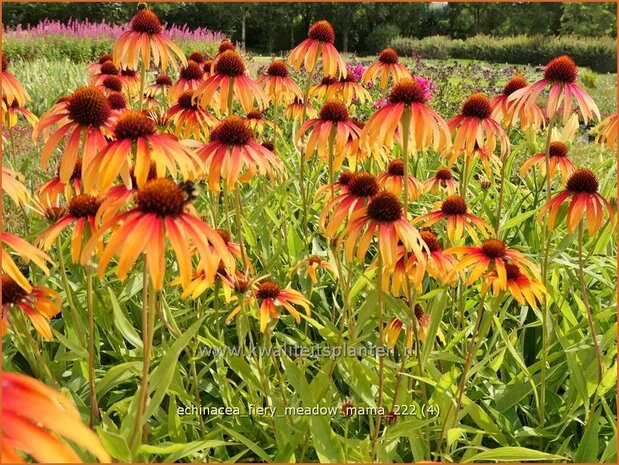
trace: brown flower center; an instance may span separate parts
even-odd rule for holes
[[[197,103],[194,102],[193,97],[193,91],[187,91],[179,96],[177,102],[180,107],[187,110],[196,110],[198,107]]]
[[[322,260],[320,257],[316,256],[311,256],[308,260],[308,264],[311,265],[315,264],[319,264],[323,261]]]
[[[386,191],[382,191],[375,196],[369,203],[367,209],[368,216],[374,220],[380,222],[392,223],[398,220],[402,217],[402,208],[396,196]]]
[[[351,122],[360,129],[362,129],[364,128],[366,123],[362,120],[357,118],[353,118],[352,117]]]
[[[9,66],[9,62],[5,54],[1,54],[2,64],[2,72],[3,72],[7,70]]]
[[[182,190],[175,182],[167,178],[159,178],[148,181],[138,192],[137,197],[137,204],[139,209],[144,212],[153,213],[160,217],[175,217],[183,213],[186,201]]]
[[[452,176],[451,172],[449,168],[441,168],[436,172],[435,177],[437,179],[443,181],[451,180]]]
[[[506,263],[505,266],[506,272],[506,276],[508,280],[514,280],[520,277],[522,274],[519,267],[517,265]]]
[[[329,86],[337,83],[338,81],[336,78],[328,76],[321,78],[321,82],[320,85],[323,86]]]
[[[223,241],[223,242],[227,244],[231,242],[231,238],[230,234],[226,231],[222,229],[216,229],[217,234],[220,236]]]
[[[75,218],[79,218],[94,217],[96,214],[101,204],[101,200],[96,197],[86,194],[80,194],[69,201],[68,209],[69,215]]]
[[[414,312],[416,317],[418,321],[421,321],[424,316],[424,311],[420,304],[416,304],[415,307]]]
[[[102,64],[100,69],[100,73],[106,75],[118,75],[119,73],[118,69],[114,64],[112,61],[106,61],[106,62]]]
[[[391,103],[403,103],[407,104],[420,103],[426,103],[427,99],[425,91],[418,82],[410,78],[404,78],[396,83],[393,87],[388,98]]]
[[[342,185],[348,185],[352,179],[353,179],[354,175],[351,171],[347,170],[345,170],[339,175],[338,180],[337,182]]]
[[[100,90],[91,86],[78,88],[69,98],[67,107],[69,114],[69,118],[81,125],[86,126],[92,126],[97,127],[102,125],[108,119],[111,109],[107,99]]]
[[[195,51],[189,56],[188,60],[190,60],[194,62],[199,64],[203,64],[206,60],[205,56],[200,52],[199,51]]]
[[[111,92],[107,98],[111,108],[115,110],[123,109],[127,107],[127,101],[124,95],[118,92]]]
[[[308,32],[308,38],[316,41],[325,42],[333,44],[335,40],[335,35],[334,30],[332,26],[329,22],[325,20],[321,20],[313,24],[310,28]]]
[[[567,147],[564,143],[557,141],[550,143],[549,151],[549,155],[552,157],[566,157],[567,155]]]
[[[363,172],[352,176],[348,184],[348,190],[353,196],[360,197],[370,197],[376,195],[379,191],[379,186],[374,176],[368,173]]]
[[[481,93],[475,93],[466,99],[462,107],[462,115],[466,117],[475,117],[481,119],[485,119],[491,116],[492,110],[490,102],[485,94]]]
[[[569,178],[567,182],[567,188],[570,192],[577,193],[583,192],[592,194],[597,192],[599,186],[597,178],[591,170],[582,168],[575,171]]]
[[[229,76],[239,76],[245,74],[245,65],[240,55],[232,50],[225,50],[217,59],[214,65],[214,72],[217,74]]]
[[[218,51],[221,55],[222,54],[227,51],[235,51],[236,47],[235,46],[230,40],[224,39],[220,44]]]
[[[356,413],[356,409],[354,404],[350,402],[343,402],[340,407],[340,411],[341,415],[347,417],[351,417],[355,415]]]
[[[420,230],[419,234],[422,239],[425,243],[430,251],[433,252],[442,250],[442,245],[439,238],[437,234],[432,231],[428,230]]]
[[[198,80],[203,78],[204,72],[202,67],[196,62],[189,60],[187,66],[182,68],[180,72],[180,78],[184,80]]]
[[[117,139],[128,139],[135,140],[142,137],[155,134],[156,130],[156,126],[155,122],[142,112],[134,110],[130,110],[119,117],[115,129],[115,134]]]
[[[168,75],[164,74],[159,74],[156,79],[156,84],[159,86],[171,86],[173,82],[172,81],[172,80]]]
[[[260,111],[256,110],[252,110],[246,114],[246,119],[255,119],[259,120],[263,118],[262,114]]]
[[[441,211],[447,215],[464,215],[467,211],[467,206],[464,200],[461,197],[453,195],[446,198],[443,202],[441,207]]]
[[[524,77],[519,75],[520,76],[516,76],[506,83],[503,89],[503,95],[508,96],[518,90],[527,86],[528,84]]]
[[[103,80],[103,86],[108,89],[116,92],[120,92],[122,89],[122,81],[116,76],[114,76],[110,75]]]
[[[216,141],[228,145],[245,145],[251,141],[252,137],[252,132],[243,119],[235,116],[230,116],[221,123],[211,132],[210,139],[211,142]]]
[[[137,12],[137,13],[133,18],[131,22],[131,26],[133,31],[141,33],[145,33],[151,35],[161,34],[162,27],[158,17],[155,13],[148,9],[144,9]]]
[[[20,301],[29,294],[20,286],[8,275],[3,273],[1,276],[2,292],[2,305],[10,304],[14,304]]]
[[[387,48],[380,52],[378,59],[381,63],[388,64],[394,64],[398,63],[399,60],[397,52],[393,49],[391,48]]]
[[[280,288],[275,282],[268,280],[261,282],[256,291],[256,296],[260,299],[272,299],[277,298],[280,292]]]
[[[480,183],[480,187],[485,190],[489,189],[492,185],[492,182],[488,180],[482,180]]]
[[[489,239],[484,241],[481,248],[483,253],[490,258],[500,258],[504,256],[506,252],[507,248],[504,242],[500,240],[496,239]]]
[[[277,60],[272,62],[269,66],[267,70],[267,75],[275,77],[284,77],[284,78],[289,76],[289,72],[285,63],[281,60]]]
[[[137,75],[137,72],[134,70],[126,68],[127,69],[121,69],[120,74],[125,77],[133,77]]]
[[[328,100],[323,106],[320,111],[319,115],[320,119],[324,121],[339,122],[347,121],[349,116],[348,111],[346,105],[342,102],[338,100]]]
[[[209,60],[204,63],[204,67],[203,68],[205,73],[210,73],[212,69],[213,65],[213,60]]]
[[[275,150],[275,146],[273,142],[269,141],[263,141],[261,144],[263,147],[272,152]]]
[[[113,61],[113,55],[108,53],[109,54],[102,54],[99,58],[98,63],[101,64],[102,64],[108,61]]]
[[[577,67],[574,61],[568,55],[564,55],[552,59],[546,66],[544,70],[544,78],[551,81],[556,81],[568,83],[572,83],[575,82],[578,74]]]
[[[71,181],[77,179],[81,179],[82,165],[82,161],[81,159],[77,159],[74,167],[73,172],[70,178]],[[57,177],[61,176],[60,175],[60,165],[57,170]]]
[[[389,175],[394,176],[403,176],[404,174],[404,161],[400,159],[395,159],[389,163],[387,171]]]

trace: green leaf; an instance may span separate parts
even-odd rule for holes
[[[485,451],[468,458],[465,463],[477,462],[484,460],[491,460],[508,462],[529,461],[542,462],[552,460],[561,460],[566,461],[565,457],[542,452],[536,450],[520,447],[501,447],[494,449]]]
[[[106,373],[102,379],[97,382],[96,388],[97,396],[101,397],[107,393],[111,389],[121,383],[135,376],[135,370],[139,370],[142,366],[142,362],[136,362],[130,362],[124,363],[111,367]]]
[[[131,462],[131,452],[125,439],[122,435],[107,431],[97,427],[97,431],[102,443],[105,448],[113,458],[117,459],[121,462]]]
[[[120,306],[114,291],[110,288],[108,288],[114,319],[114,324],[122,336],[132,345],[137,348],[142,348],[142,341],[140,337],[133,326],[126,317]]]
[[[598,462],[599,439],[598,435],[600,423],[600,418],[602,411],[601,407],[595,411],[595,412],[589,422],[589,424],[580,442],[573,461],[576,463]]]

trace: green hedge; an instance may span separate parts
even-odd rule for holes
[[[480,60],[497,63],[544,65],[551,59],[559,55],[566,54],[572,57],[579,66],[588,67],[597,72],[616,72],[616,62],[617,58],[616,39],[610,37],[588,38],[573,36],[550,37],[546,36],[517,36],[501,38],[481,35],[462,40],[453,40],[443,36],[428,37],[423,39],[417,39],[406,37],[397,37],[391,41],[391,45],[401,56],[409,56],[414,53],[424,58],[431,59],[442,59],[451,58]]]

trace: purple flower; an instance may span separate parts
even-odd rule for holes
[[[359,81],[365,71],[366,67],[361,64],[357,64],[355,65],[348,63],[346,63],[346,65],[347,73],[351,75],[354,79],[355,81]]]
[[[437,89],[437,87],[433,82],[420,76],[415,76],[415,79],[417,83],[421,86],[424,91],[427,100],[430,101],[432,98],[432,94],[430,93]]]
[[[386,106],[388,103],[389,102],[387,98],[380,98],[373,103],[373,108],[376,109],[380,109]]]

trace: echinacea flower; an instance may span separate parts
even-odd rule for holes
[[[545,66],[543,78],[524,88],[515,91],[508,97],[508,101],[515,101],[515,111],[519,112],[521,106],[529,107],[534,104],[542,92],[549,87],[548,105],[546,109],[547,117],[552,120],[559,112],[563,104],[562,119],[565,124],[572,112],[572,105],[574,98],[586,124],[594,115],[599,121],[600,117],[599,109],[591,97],[575,83],[579,72],[575,63],[569,56],[563,55],[553,59]]]
[[[176,257],[183,287],[189,285],[192,275],[191,251],[196,250],[205,273],[213,281],[220,261],[224,262],[230,269],[234,270],[234,260],[221,237],[215,230],[195,216],[187,212],[187,198],[178,184],[167,178],[158,178],[148,182],[137,191],[137,205],[130,210],[116,214],[106,221],[86,245],[82,254],[82,264],[86,265],[90,264],[92,252],[98,242],[106,231],[113,229],[106,246],[99,256],[98,268],[100,276],[104,274],[108,264],[114,255],[118,255],[117,275],[121,281],[125,278],[141,253],[145,253],[148,272],[154,289],[159,292],[163,287],[166,267],[165,263],[166,239],[169,240]]]
[[[327,270],[334,274],[336,273],[335,267],[329,262],[318,256],[314,255],[300,262],[294,267],[292,271],[295,271],[301,268],[305,268],[305,278],[309,277],[314,285],[318,283],[317,270],[322,269]]]
[[[0,232],[0,238],[2,245],[1,259],[2,265],[2,272],[5,273],[27,292],[32,292],[32,287],[28,280],[12,258],[10,253],[6,250],[5,246],[8,246],[16,252],[18,256],[24,260],[31,261],[39,267],[45,274],[49,274],[49,270],[45,262],[51,262],[51,258],[47,254],[23,239],[13,234],[6,232]]]
[[[576,170],[576,166],[568,157],[568,150],[566,145],[563,142],[555,141],[550,143],[549,150],[549,174],[550,178],[554,177],[555,172],[558,168],[561,174],[561,178],[565,183],[570,175]],[[524,162],[521,167],[520,172],[520,176],[524,176],[534,165],[539,169],[542,174],[546,175],[546,164],[545,162],[546,154],[543,152],[535,155]]]
[[[129,68],[125,67],[120,70],[120,78],[126,91],[130,96],[134,96],[138,94],[140,89],[141,83],[141,77],[139,73],[134,69]]]
[[[117,120],[121,113],[128,109],[128,102],[126,97],[122,93],[118,92],[110,92],[107,97],[110,106],[112,111],[113,119]]]
[[[337,97],[342,99],[345,103],[350,103],[358,102],[363,105],[366,102],[370,102],[372,98],[369,92],[364,87],[360,85],[355,77],[352,73],[348,73],[345,77],[341,77],[333,91],[327,93],[327,98]]]
[[[204,80],[204,74],[203,67],[191,60],[189,60],[186,66],[182,67],[179,74],[179,78],[176,83],[172,86],[170,95],[173,99],[177,99],[184,93],[188,91],[194,91]]]
[[[18,101],[14,100],[12,104],[8,104],[7,100],[3,97],[2,102],[0,119],[4,122],[6,128],[10,129],[16,126],[19,115],[23,116],[30,126],[35,127],[39,120],[36,115],[27,109],[19,105]]]
[[[192,138],[199,141],[208,138],[211,128],[217,124],[217,119],[207,111],[196,104],[193,98],[193,91],[189,90],[178,97],[177,102],[168,109],[166,115],[174,125],[176,137],[181,137],[185,139]]]
[[[304,104],[303,98],[295,97],[292,103],[289,104],[284,111],[284,116],[290,120],[303,121],[305,116],[311,119],[317,117],[317,112],[311,104],[309,103]]]
[[[228,50],[217,56],[213,66],[213,74],[198,86],[194,93],[194,98],[198,100],[203,107],[210,105],[218,111],[228,115],[232,114],[232,96],[238,100],[245,112],[251,111],[255,102],[259,109],[264,109],[269,102],[260,85],[246,75],[246,66],[241,56],[234,51]]]
[[[259,305],[260,325],[260,331],[264,333],[270,320],[280,318],[276,307],[280,306],[287,310],[293,317],[298,325],[301,320],[300,314],[294,307],[295,304],[305,309],[306,315],[310,317],[310,302],[300,292],[287,288],[282,289],[274,282],[270,280],[265,280],[260,283],[254,293],[254,298]]]
[[[507,288],[506,266],[506,262],[525,267],[534,275],[539,276],[540,274],[535,264],[529,260],[520,252],[507,246],[503,241],[496,239],[488,239],[483,242],[481,246],[468,246],[452,247],[446,250],[444,254],[455,254],[463,256],[454,268],[452,274],[469,268],[470,272],[467,282],[470,286],[486,272],[495,271],[497,275],[497,279],[496,286],[503,290]]]
[[[598,134],[596,137],[596,142],[603,144],[607,146],[609,150],[613,150],[617,143],[619,135],[619,121],[618,112],[615,112],[603,121],[597,126]]]
[[[400,159],[394,159],[389,164],[386,172],[379,174],[376,179],[380,186],[397,197],[401,196],[403,191],[404,177],[404,161]],[[409,173],[406,182],[408,183],[407,190],[410,200],[415,200],[422,193],[424,189],[420,181]]]
[[[337,91],[339,86],[338,79],[332,76],[326,76],[321,79],[320,83],[317,84],[311,87],[308,95],[310,98],[314,98],[321,101],[324,101],[329,98],[332,98]]]
[[[548,227],[551,232],[554,228],[556,217],[563,203],[570,199],[570,204],[567,213],[567,227],[569,234],[573,233],[584,218],[586,213],[587,228],[590,234],[595,234],[601,226],[604,216],[603,210],[605,206],[612,222],[614,219],[614,211],[610,204],[598,191],[599,184],[596,175],[589,169],[578,169],[567,179],[566,189],[555,196],[542,207],[538,216],[539,222],[548,211],[549,217]]]
[[[109,77],[114,77],[118,79],[121,83],[119,76],[120,72],[112,60],[106,62],[101,65],[98,72],[94,74],[90,78],[90,85],[98,87],[98,86],[102,86],[103,82]]]
[[[236,47],[234,43],[228,39],[223,39],[220,43],[219,47],[218,48],[218,55],[220,55],[227,51],[235,51]]]
[[[195,63],[202,64],[202,65],[206,62],[206,58],[204,54],[198,51],[193,51],[188,58],[188,60],[194,61]]]
[[[200,169],[200,162],[197,156],[190,150],[181,144],[175,136],[168,134],[158,134],[155,122],[144,113],[136,110],[131,110],[122,114],[118,119],[114,127],[115,140],[107,144],[94,158],[89,166],[84,170],[83,181],[87,190],[96,185],[104,193],[120,173],[125,182],[128,186],[130,182],[129,172],[132,165],[135,170],[135,180],[140,188],[147,180],[151,162],[155,163],[158,177],[163,177],[168,172],[175,177],[179,170],[184,180],[195,176]]]
[[[22,182],[24,179],[24,175],[3,165],[2,167],[1,178],[2,191],[8,195],[8,196],[15,204],[24,206],[27,205],[30,195],[28,190]]]
[[[458,262],[456,258],[444,250],[440,239],[436,233],[428,228],[424,228],[419,231],[419,235],[429,251],[424,261],[419,261],[415,255],[409,255],[404,266],[405,271],[412,283],[414,283],[418,292],[421,292],[422,281],[426,273],[436,280],[444,284],[449,283],[454,279],[454,271],[455,267]]]
[[[441,204],[439,209],[420,216],[412,220],[412,224],[416,224],[423,221],[425,227],[429,227],[443,219],[447,219],[447,234],[448,238],[452,243],[461,239],[463,231],[466,230],[473,238],[475,242],[479,242],[474,226],[479,230],[484,238],[489,237],[489,233],[493,231],[491,226],[476,216],[468,212],[468,208],[466,203],[462,197],[453,195],[446,198]]]
[[[169,89],[172,87],[173,83],[172,79],[166,74],[159,74],[156,78],[155,83],[148,86],[144,89],[144,94],[146,97],[155,98],[160,94],[164,96],[164,97],[169,94]]]
[[[440,115],[426,105],[427,99],[426,92],[416,80],[409,78],[403,78],[395,84],[389,95],[387,104],[381,108],[372,116],[363,129],[361,136],[362,142],[373,149],[378,146],[383,145],[390,149],[397,134],[399,144],[402,145],[403,129],[403,124],[407,124],[409,136],[410,147],[416,150],[426,150],[431,146],[436,151],[442,151],[451,146],[451,139],[448,125]]]
[[[137,12],[130,22],[131,29],[121,34],[114,43],[113,50],[113,61],[117,66],[138,69],[140,57],[144,67],[149,68],[151,63],[156,67],[160,67],[165,71],[169,63],[174,69],[178,69],[178,61],[182,66],[186,65],[186,59],[181,49],[161,33],[163,29],[158,17],[151,9],[142,9]]]
[[[517,108],[515,101],[508,98],[516,91],[529,85],[523,76],[516,76],[506,83],[501,94],[491,99],[490,103],[492,110],[492,118],[498,122],[502,122],[504,128],[519,123],[522,130],[532,129],[536,130],[542,127],[545,123],[545,119],[542,111],[534,102],[530,105]]]
[[[427,249],[418,232],[406,219],[403,209],[396,196],[386,191],[382,191],[373,197],[365,207],[352,214],[347,225],[338,238],[344,245],[345,256],[348,261],[352,262],[354,249],[358,242],[356,257],[362,264],[374,235],[377,237],[378,247],[386,269],[392,270],[397,259],[397,247],[400,242],[407,251],[412,251],[419,261],[425,261],[422,249]]]
[[[99,73],[100,69],[103,64],[104,63],[108,61],[113,61],[113,57],[111,53],[105,53],[101,55],[100,54],[98,61],[94,63],[92,63],[87,66],[87,71],[88,69],[89,76]]]
[[[59,170],[56,176],[37,188],[36,191],[39,201],[44,206],[58,206],[60,203],[60,196],[63,195],[66,201],[71,200],[74,196],[82,193],[83,189],[81,180],[82,164],[81,160],[79,158],[76,162],[74,170],[68,182],[65,183],[60,180]]]
[[[394,316],[390,321],[385,329],[385,343],[390,347],[394,347],[402,330],[405,330],[405,347],[412,347],[412,344],[414,336],[414,329],[404,324],[401,320]],[[419,338],[421,342],[425,342],[427,337],[427,332],[431,317],[429,313],[425,312],[420,304],[416,304],[414,310],[415,319],[417,320]],[[444,335],[441,329],[438,328],[437,333],[437,337],[444,342]]]
[[[235,190],[237,181],[246,182],[252,178],[257,172],[262,175],[267,174],[274,181],[274,171],[279,172],[283,171],[282,163],[275,154],[253,140],[251,130],[243,119],[236,116],[230,116],[217,126],[210,134],[210,142],[197,151],[197,156],[201,158],[205,166],[204,172],[207,173],[209,186],[212,192],[220,192],[220,179],[224,180],[227,189]]]
[[[546,292],[545,288],[539,280],[526,274],[522,268],[517,265],[510,263],[505,263],[505,273],[506,289],[501,286],[501,280],[496,269],[488,274],[482,285],[482,293],[487,292],[491,287],[494,297],[498,296],[501,291],[508,290],[515,300],[522,305],[528,303],[530,307],[537,308],[537,302],[541,303],[544,299]]]
[[[481,93],[475,93],[466,99],[463,104],[461,109],[461,113],[449,120],[449,126],[451,130],[455,134],[453,144],[458,151],[461,147],[466,154],[470,155],[480,148],[483,148],[490,153],[494,153],[496,146],[497,138],[500,145],[500,153],[502,157],[508,153],[510,149],[510,142],[505,132],[499,123],[492,118],[492,108],[490,102],[485,94]]]
[[[72,446],[63,440],[64,438],[92,453],[101,463],[109,463],[111,458],[94,432],[89,429],[82,423],[79,411],[70,401],[59,392],[30,377],[16,373],[2,372],[0,376],[2,407],[1,415],[3,426],[0,433],[1,453],[1,463],[22,463],[26,460],[22,453],[41,463],[81,463],[81,459]]]
[[[349,170],[344,170],[346,171],[341,172],[337,179],[332,186],[328,184],[323,185],[318,188],[316,192],[314,198],[315,203],[320,200],[329,200],[331,197],[331,192],[338,195],[345,192],[349,183],[353,178],[355,174]]]
[[[4,335],[9,324],[9,317],[11,310],[16,311],[23,311],[30,320],[38,333],[46,340],[52,340],[53,336],[49,322],[53,316],[59,313],[60,309],[60,295],[55,291],[46,287],[40,286],[34,286],[28,291],[21,287],[9,274],[1,273],[2,293],[2,317],[0,321],[0,334]]]
[[[323,66],[323,77],[329,76],[334,77],[339,74],[341,76],[347,76],[347,71],[346,66],[334,45],[335,39],[335,33],[331,24],[324,19],[313,24],[308,31],[308,37],[293,49],[289,55],[288,60],[292,66],[299,70],[303,67],[308,73],[313,73],[318,58],[322,58]]]
[[[118,93],[122,92],[124,87],[123,82],[118,76],[107,76],[98,84],[92,84],[97,86],[101,90],[103,91],[105,95],[109,95],[112,91]]]
[[[65,183],[69,181],[73,173],[80,153],[82,158],[82,170],[86,169],[95,155],[107,144],[106,137],[112,134],[112,123],[111,118],[112,110],[108,100],[102,92],[95,87],[80,87],[69,98],[61,103],[47,114],[42,116],[37,126],[33,132],[33,139],[50,126],[60,122],[62,124],[46,141],[41,153],[41,167],[46,170],[51,153],[68,134],[68,137],[60,163],[59,177],[61,181]]]
[[[450,169],[445,167],[442,167],[437,170],[434,176],[424,182],[424,188],[426,192],[430,192],[435,195],[440,190],[445,190],[449,196],[455,195],[458,189],[458,181],[453,176]]]
[[[362,78],[363,83],[367,84],[374,81],[380,74],[380,89],[387,89],[390,77],[394,84],[403,79],[412,77],[410,72],[407,67],[399,62],[399,58],[397,52],[391,48],[386,48],[379,53],[378,60],[370,65],[365,71]]]
[[[259,77],[256,81],[257,84],[261,85],[270,101],[276,105],[283,104],[289,104],[293,102],[295,98],[302,98],[302,92],[300,88],[293,79],[290,78],[288,68],[285,62],[281,60],[275,60],[268,67],[265,75]]]
[[[248,126],[253,130],[259,135],[263,133],[265,126],[274,126],[269,119],[265,118],[261,111],[256,110],[252,110],[246,114],[244,119]]]
[[[4,53],[0,53],[0,57],[2,62],[1,69],[2,97],[10,107],[16,101],[19,107],[23,107],[30,98],[23,86],[8,69],[9,67],[9,61]]]

